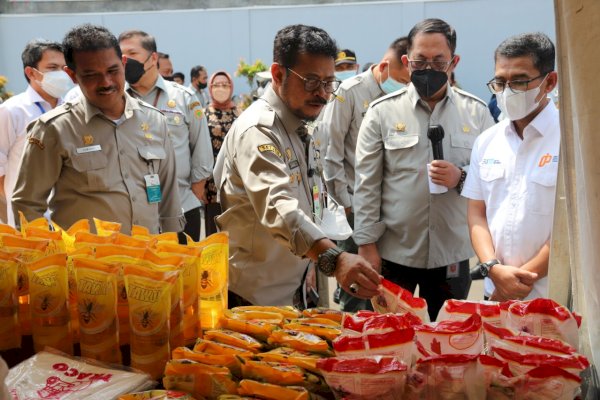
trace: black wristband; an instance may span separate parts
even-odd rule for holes
[[[467,176],[467,172],[462,168],[459,167],[460,171],[461,171],[461,175],[456,187],[458,194],[461,194]]]

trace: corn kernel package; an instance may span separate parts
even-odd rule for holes
[[[21,331],[19,323],[18,314],[19,306],[17,292],[17,278],[18,264],[15,254],[4,252],[0,252],[0,351],[21,347]]]
[[[126,265],[124,269],[124,277],[129,305],[130,337],[131,366],[148,373],[156,380],[162,376],[166,362],[170,359],[169,338],[170,331],[169,326],[169,320],[171,305],[171,291],[179,273],[178,271],[158,271],[135,265]]]
[[[94,260],[76,257],[73,261],[77,282],[77,303],[80,331],[80,344],[82,356],[109,363],[121,364],[121,354],[119,346],[119,328],[117,312],[117,267]]]
[[[66,254],[60,253],[42,258],[26,265],[29,272],[32,330],[34,348],[36,352],[42,351],[46,345],[68,354],[73,354],[73,347],[70,324],[70,315],[68,305],[68,281],[66,263]]]

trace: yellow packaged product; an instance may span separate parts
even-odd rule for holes
[[[183,261],[181,257],[175,255],[160,257],[150,250],[146,250],[145,259],[149,262],[148,266],[159,271],[177,271],[179,272],[171,290],[170,330],[170,345],[172,349],[185,345],[183,326],[183,277],[181,265]]]
[[[130,343],[129,339],[130,335],[129,308],[126,288],[123,276],[123,267],[127,265],[142,265],[146,249],[135,248],[126,246],[117,246],[112,243],[107,245],[98,245],[95,249],[95,254],[96,258],[103,262],[106,262],[119,267],[117,275],[117,291],[118,295],[117,302],[117,309],[119,320],[119,326],[120,344],[125,345]]]
[[[99,236],[110,236],[114,234],[119,233],[121,228],[121,224],[116,222],[104,221],[93,217],[94,226],[96,231]]]
[[[281,386],[267,383],[263,383],[247,379],[245,379],[239,382],[238,394],[243,395],[247,395],[260,397],[261,399],[274,400],[310,400],[309,392],[304,387],[288,386]]]
[[[165,243],[163,242],[178,244],[179,240],[178,236],[176,232],[167,232],[155,235],[151,235],[151,246],[154,246],[160,243]]]
[[[231,309],[232,312],[250,312],[254,311],[259,312],[264,312],[277,313],[283,315],[284,318],[289,319],[293,319],[301,317],[302,315],[301,311],[292,306],[239,306]]]
[[[181,271],[183,282],[183,308],[184,312],[183,319],[183,334],[186,345],[193,344],[198,337],[200,332],[200,324],[198,288],[198,283],[197,279],[200,262],[200,257],[201,249],[167,242],[161,242],[155,244],[154,250],[158,256],[177,255],[182,258]]]
[[[42,351],[46,345],[68,354],[73,354],[73,347],[70,324],[70,315],[68,305],[68,280],[66,264],[66,254],[58,253],[27,264],[27,268],[29,272],[32,333],[35,352]]]
[[[131,237],[142,239],[149,240],[152,238],[149,230],[147,227],[138,225],[133,225],[132,228]]]
[[[121,233],[116,233],[114,244],[122,246],[125,246],[141,248],[148,248],[150,244],[150,238],[146,239],[138,238],[126,235]]]
[[[24,236],[25,232],[25,229],[29,227],[35,227],[44,229],[48,230],[49,228],[49,223],[47,219],[43,217],[38,218],[33,220],[34,221],[27,221],[27,220],[24,215],[21,211],[18,212],[19,216],[19,223],[21,230],[21,232]]]
[[[190,393],[195,397],[205,397],[210,399],[214,399],[223,394],[237,394],[237,384],[233,379],[231,373],[228,368],[224,367],[213,366],[188,360],[172,360],[168,362],[164,371],[163,385],[166,389],[173,390],[180,390]]]
[[[267,340],[270,345],[290,347],[297,350],[319,353],[325,355],[332,355],[331,349],[327,341],[313,334],[303,332],[295,330],[282,329],[273,331],[271,335]]]
[[[313,334],[325,339],[331,341],[335,339],[341,335],[341,331],[340,327],[334,327],[329,325],[313,323],[304,322],[301,318],[297,320],[294,320],[288,323],[284,324],[284,329],[293,330]]]
[[[263,347],[262,343],[249,335],[225,329],[219,329],[215,330],[204,331],[203,339],[215,341],[226,344],[245,349],[254,353],[258,353]]]
[[[21,236],[21,232],[16,230],[16,229],[9,225],[4,224],[0,224],[0,234],[5,234],[15,236]]]
[[[147,391],[127,394],[119,396],[118,400],[195,400],[190,394],[183,392],[179,391],[163,390],[151,390]]]
[[[277,362],[263,361],[257,361],[240,357],[242,375],[244,379],[251,379],[269,383],[283,385],[287,386],[292,385],[302,385],[305,381],[305,375],[303,370],[297,366],[290,364]]]
[[[317,361],[323,358],[323,356],[303,351],[293,349],[289,347],[278,347],[268,352],[256,354],[256,356],[262,360],[267,361],[280,362],[289,363],[318,374],[322,373],[317,366]]]
[[[312,308],[303,310],[302,313],[305,317],[312,318],[323,318],[332,320],[337,322],[341,324],[343,316],[343,312],[338,310],[320,307],[315,307],[317,308]]]
[[[129,306],[130,336],[131,366],[150,374],[153,379],[158,379],[162,375],[166,362],[170,359],[169,338],[169,322],[171,295],[171,291],[179,273],[178,271],[156,271],[143,266],[127,265],[123,268]]]
[[[254,352],[247,349],[213,341],[201,339],[197,339],[197,341],[193,349],[194,351],[217,355],[223,354],[228,355],[253,356]]]
[[[306,323],[313,324],[325,325],[330,327],[334,327],[341,328],[342,324],[338,322],[331,319],[315,317],[305,317],[303,318],[299,318],[295,321]],[[294,322],[294,321],[290,321],[290,322]]]
[[[109,363],[121,364],[122,360],[119,345],[119,328],[117,312],[117,273],[118,267],[95,260],[83,258],[76,258],[72,260],[77,280],[78,318],[80,329],[81,356]]]
[[[233,313],[228,310],[225,310],[224,315],[219,322],[219,328],[226,329],[250,335],[260,340],[266,341],[273,330],[281,327],[280,323],[273,323],[273,322],[256,319],[245,319],[246,316],[241,316],[237,313]]]
[[[17,291],[18,267],[19,264],[15,254],[2,251],[0,251],[0,351],[21,347],[21,330],[18,315],[19,305]]]
[[[186,347],[178,347],[172,351],[172,359],[186,359],[205,364],[226,367],[231,371],[233,375],[240,377],[241,375],[241,362],[237,355],[231,354],[212,354],[190,350]]]
[[[71,322],[71,326],[73,341],[75,343],[79,343],[79,312],[77,296],[77,282],[75,274],[75,269],[73,263],[73,258],[80,257],[93,258],[94,248],[90,246],[91,247],[82,247],[67,253],[67,269],[68,277],[69,299],[69,306]]]

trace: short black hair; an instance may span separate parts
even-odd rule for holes
[[[170,58],[169,54],[161,52],[158,52],[158,59],[170,59]]]
[[[408,50],[410,51],[412,48],[415,36],[420,33],[440,33],[445,36],[452,55],[454,55],[456,48],[456,31],[447,23],[440,19],[433,18],[429,19],[426,19],[416,24],[410,31],[408,35]]]
[[[21,57],[24,69],[29,66],[37,69],[45,51],[50,50],[57,51],[62,53],[63,49],[61,44],[57,42],[50,41],[43,39],[34,39],[27,43],[22,53]],[[28,83],[31,82],[25,73],[25,77]]]
[[[173,80],[174,79],[178,77],[183,81],[185,81],[185,75],[181,72],[174,72],[172,76]]]
[[[140,37],[140,41],[142,48],[150,52],[157,52],[157,47],[155,38],[151,35],[143,31],[139,30],[129,30],[121,33],[118,38],[119,43],[124,40],[129,39],[136,36]]]
[[[337,47],[335,41],[322,29],[315,27],[298,24],[287,26],[278,31],[274,39],[273,60],[283,66],[289,68],[294,67],[297,61],[298,55],[302,53],[307,53],[313,55],[320,55],[330,57],[335,60],[337,53]]]
[[[96,51],[109,49],[113,48],[120,59],[122,55],[117,38],[105,27],[88,23],[74,27],[65,36],[62,44],[67,66],[75,72],[76,68],[74,61],[74,53],[79,52]]]
[[[396,39],[390,45],[388,49],[393,51],[398,62],[401,62],[402,56],[407,54],[408,50],[408,37],[404,36]]]
[[[201,71],[206,71],[205,67],[200,65],[197,65],[192,68],[190,72],[190,78],[193,79],[197,78],[199,75]]]
[[[535,33],[528,33],[512,36],[502,42],[495,51],[494,60],[497,61],[498,57],[515,58],[517,57],[530,56],[536,69],[542,74],[546,74],[555,70],[555,47],[553,43],[547,35],[540,32]]]

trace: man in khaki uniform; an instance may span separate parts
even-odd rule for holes
[[[14,212],[22,211],[28,220],[41,217],[48,208],[53,220],[65,229],[79,219],[95,217],[121,223],[123,233],[129,233],[133,224],[145,226],[153,233],[182,230],[185,222],[181,209],[175,174],[175,160],[171,142],[167,135],[167,122],[160,112],[139,100],[133,98],[124,92],[124,65],[117,39],[104,27],[87,24],[72,29],[65,37],[63,43],[68,74],[80,85],[83,95],[77,102],[64,104],[45,114],[31,126],[13,196]]]
[[[403,62],[410,70],[412,84],[406,88],[374,101],[371,105],[360,128],[356,152],[355,215],[354,239],[359,246],[359,252],[387,278],[412,291],[419,285],[420,296],[427,299],[430,317],[434,320],[444,300],[451,298],[466,298],[470,285],[468,259],[473,256],[466,220],[466,200],[459,195],[467,172],[473,143],[478,135],[494,123],[485,102],[461,90],[449,87],[448,78],[460,59],[454,53],[456,46],[456,33],[447,23],[438,19],[428,19],[417,24],[408,35],[408,55],[403,57]],[[446,133],[443,143],[444,160],[434,160],[427,132],[430,125],[441,125]],[[444,194],[430,194],[426,166],[430,162],[432,182],[449,189]]]
[[[328,198],[333,199],[341,206],[345,208],[348,221],[352,227],[354,223],[354,216],[352,204],[352,197],[354,192],[355,170],[354,172],[356,143],[360,126],[369,104],[374,100],[386,94],[402,88],[410,81],[408,70],[402,63],[402,56],[406,55],[408,41],[406,37],[397,39],[391,44],[378,64],[374,65],[365,72],[343,81],[332,102],[325,107],[322,120],[319,126],[319,133],[327,137],[327,148],[325,157],[324,174],[328,190]],[[372,309],[370,301],[359,300],[347,292],[341,291],[340,296],[340,306],[345,311],[357,311],[361,309]],[[352,238],[337,242],[340,248],[353,253],[357,253],[358,249]]]
[[[313,221],[313,212],[320,217],[323,196],[319,191],[317,181],[320,175],[314,144],[306,131],[305,122],[316,119],[331,93],[336,89],[339,83],[334,76],[335,43],[322,29],[301,25],[293,25],[284,28],[277,33],[274,44],[274,62],[271,67],[273,85],[238,118],[225,139],[215,167],[215,178],[224,212],[216,221],[219,228],[230,233],[230,270],[229,274],[230,306],[242,304],[279,305],[292,304],[302,307],[301,294],[303,278],[312,259],[323,273],[336,277],[344,289],[353,287],[359,297],[369,298],[377,293],[380,277],[363,258],[338,250]]]
[[[177,177],[180,197],[186,220],[185,232],[195,241],[200,240],[202,203],[206,203],[205,188],[206,181],[211,175],[214,162],[208,127],[202,106],[190,90],[174,82],[166,81],[158,72],[157,64],[158,58],[156,43],[154,37],[143,31],[131,30],[120,33],[119,42],[123,55],[127,57],[125,68],[125,76],[129,86],[125,89],[129,94],[159,109],[167,118],[168,131],[175,151],[177,168]],[[180,241],[185,244],[185,237],[180,233]]]

